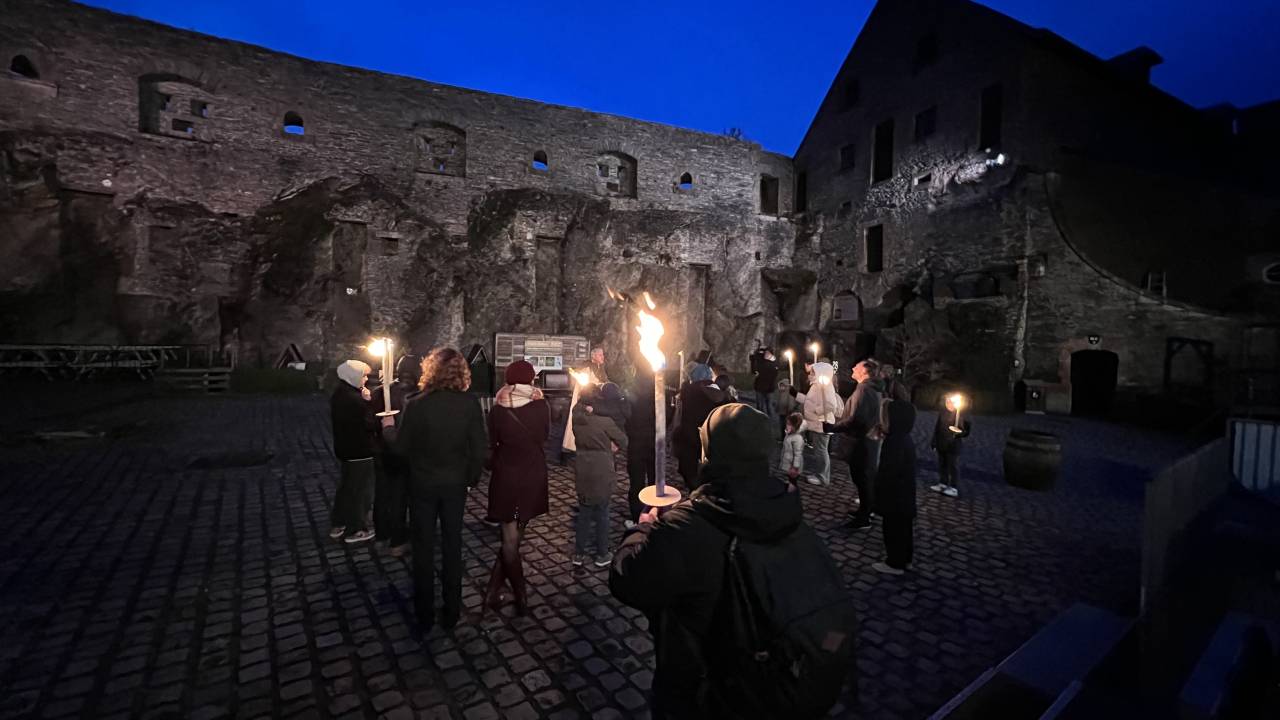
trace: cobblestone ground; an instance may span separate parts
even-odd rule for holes
[[[568,563],[573,499],[571,472],[553,470],[551,513],[531,524],[525,549],[532,617],[490,616],[415,640],[409,567],[379,546],[349,547],[327,539],[327,513],[336,483],[324,398],[155,398],[96,410],[83,418],[45,421],[48,427],[104,429],[104,438],[8,443],[0,453],[0,717],[282,717],[495,718],[644,717],[655,657],[644,618],[610,598],[604,571],[572,571]],[[934,466],[925,449],[914,569],[901,579],[878,576],[868,566],[883,554],[878,530],[851,536],[833,529],[854,495],[841,462],[831,488],[804,488],[806,511],[844,569],[861,614],[859,698],[835,709],[837,717],[916,718],[925,716],[1072,602],[1087,601],[1130,612],[1136,601],[1141,477],[1184,449],[1172,440],[1100,424],[1042,418],[980,418],[963,461],[962,497],[953,500],[928,492]],[[1051,428],[1065,437],[1065,475],[1056,492],[1041,494],[1007,488],[997,471],[1004,435],[1011,423]],[[464,536],[466,606],[477,609],[498,540],[485,522],[483,485],[468,502]],[[622,476],[613,511],[615,538],[622,533]],[[919,422],[921,443],[934,418],[925,413]]]

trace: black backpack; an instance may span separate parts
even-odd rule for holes
[[[791,719],[823,717],[838,700],[846,682],[854,683],[854,647],[856,619],[853,601],[827,548],[808,525],[803,524],[778,544],[759,544],[733,537],[728,547],[723,587],[713,620],[707,660],[710,701],[718,716]]]

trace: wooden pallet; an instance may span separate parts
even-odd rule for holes
[[[199,392],[212,393],[229,392],[231,388],[231,368],[165,368],[157,371],[155,375],[156,382],[169,389],[184,392]]]

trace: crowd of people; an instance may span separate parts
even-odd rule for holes
[[[663,510],[644,506],[638,494],[656,477],[654,391],[652,372],[639,371],[629,393],[608,379],[603,348],[592,350],[589,381],[579,388],[565,422],[562,445],[572,459],[577,505],[570,561],[575,568],[609,568],[612,594],[649,615],[659,659],[653,683],[653,717],[738,717],[724,710],[746,703],[806,717],[797,696],[829,707],[852,666],[852,607],[831,556],[802,518],[802,485],[831,485],[831,454],[845,457],[857,499],[840,528],[856,533],[880,520],[886,557],[871,568],[891,576],[906,573],[912,563],[916,480],[915,407],[893,367],[868,359],[852,366],[853,394],[841,397],[834,364],[822,358],[806,365],[802,389],[781,378],[773,349],[763,349],[753,363],[753,406],[741,404],[730,373],[705,351],[693,360],[675,397],[670,445],[687,498]],[[548,511],[547,446],[553,427],[553,409],[536,382],[535,368],[521,359],[508,365],[487,416],[469,390],[473,378],[465,357],[453,348],[436,348],[425,357],[401,357],[386,395],[366,388],[372,368],[354,359],[339,366],[330,408],[340,477],[331,515],[331,538],[352,544],[383,540],[392,556],[412,555],[415,612],[424,633],[438,623],[449,629],[462,619],[462,523],[467,494],[489,470],[487,521],[499,527],[499,546],[485,591],[482,612],[511,605],[518,616],[529,612],[520,547],[528,522]],[[958,497],[957,457],[971,424],[951,425],[941,412],[930,442],[939,458],[939,482],[930,489]],[[625,537],[616,551],[610,545],[610,503],[616,485],[615,456],[625,456],[628,498]],[[763,668],[761,656],[810,670],[750,681]],[[441,611],[436,615],[434,552],[438,536],[441,553]],[[808,685],[803,693],[777,683]],[[746,611],[725,610],[736,599]],[[757,595],[787,593],[764,602]]]

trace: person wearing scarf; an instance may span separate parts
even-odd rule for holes
[[[536,372],[530,363],[519,359],[505,369],[505,384],[498,392],[488,418],[490,454],[488,464],[491,471],[488,499],[488,521],[501,523],[501,546],[492,569],[485,596],[486,606],[496,611],[505,600],[502,590],[504,582],[510,585],[517,615],[527,613],[527,598],[520,547],[525,528],[531,519],[548,512],[548,478],[544,446],[549,434],[551,419],[550,408],[540,389],[532,386]]]
[[[340,381],[332,394],[330,402],[334,452],[340,464],[340,478],[333,502],[330,537],[350,544],[373,540],[376,534],[367,528],[370,495],[375,476],[374,441],[377,425],[369,403],[371,395],[365,384],[371,371],[367,364],[356,360],[348,360],[337,367],[336,373]]]
[[[698,430],[714,408],[730,402],[728,395],[713,383],[713,371],[707,364],[696,364],[690,372],[689,381],[679,392],[677,414],[672,430],[672,443],[674,454],[677,460],[678,470],[688,489],[692,490],[700,484],[698,471],[702,455],[702,446]]]

